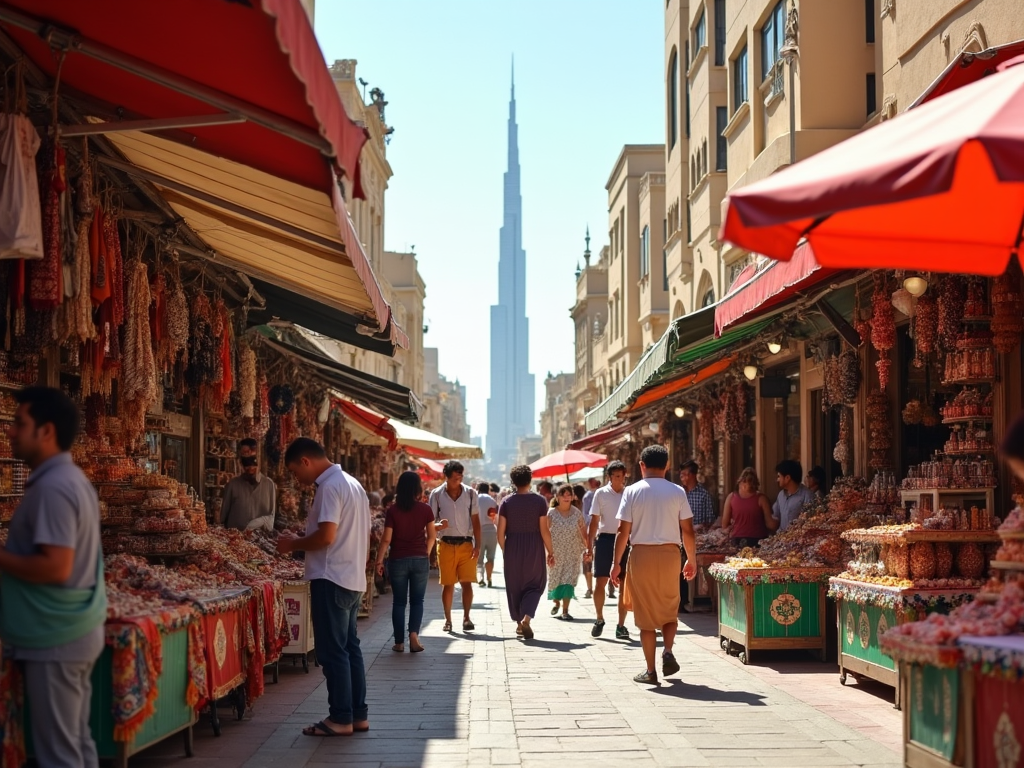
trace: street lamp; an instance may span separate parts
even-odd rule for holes
[[[674,413],[677,418],[683,418],[686,414],[685,408],[681,407],[682,406],[678,406],[674,408]]]
[[[743,373],[745,377],[748,381],[753,381],[757,378],[758,374],[758,366],[754,364],[746,364],[743,369]]]
[[[777,338],[766,343],[769,353],[773,355],[779,354],[782,348],[782,344]]]
[[[915,298],[922,296],[926,291],[929,285],[928,281],[925,277],[917,275],[912,275],[905,278],[903,284],[903,288]]]
[[[791,0],[791,5],[787,17],[785,32],[784,43],[779,52],[780,57],[787,63],[788,71],[789,130],[790,158],[790,166],[796,162],[796,147],[795,128],[796,118],[795,95],[795,64],[799,55],[798,38],[799,19],[795,0]]]

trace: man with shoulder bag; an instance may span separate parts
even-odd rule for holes
[[[438,561],[442,591],[442,601],[445,617],[444,632],[452,632],[451,614],[456,583],[461,584],[464,615],[463,631],[473,631],[475,627],[469,616],[473,598],[473,585],[477,577],[477,567],[481,538],[481,525],[479,515],[479,499],[477,491],[463,483],[464,467],[460,462],[453,460],[447,462],[442,470],[447,481],[430,494],[429,505],[435,516],[436,529],[438,533]]]

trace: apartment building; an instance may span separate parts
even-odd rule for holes
[[[575,410],[573,396],[575,373],[561,373],[556,375],[548,373],[545,383],[545,405],[540,417],[540,427],[543,456],[564,449],[574,436]]]
[[[572,394],[575,413],[574,420],[574,439],[585,435],[585,414],[606,396],[608,391],[606,380],[608,341],[606,333],[608,314],[608,260],[611,249],[607,246],[603,247],[597,260],[593,262],[590,247],[590,237],[588,229],[584,254],[584,263],[576,277],[576,300],[569,312],[574,324],[575,356],[575,374]]]

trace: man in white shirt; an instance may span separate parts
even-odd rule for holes
[[[582,498],[582,509],[584,516],[585,529],[589,532],[591,525],[591,510],[594,493],[601,485],[600,481],[596,478],[592,478],[587,481],[586,490]],[[584,562],[584,575],[587,585],[587,589],[584,598],[589,600],[593,595],[593,559]],[[594,540],[591,536],[591,544]]]
[[[328,459],[322,446],[310,438],[297,438],[285,452],[285,465],[302,485],[314,485],[315,493],[307,515],[306,535],[298,538],[283,532],[277,543],[279,553],[305,551],[305,578],[310,582],[311,614],[318,660],[322,667],[328,691],[329,716],[302,730],[305,735],[322,737],[341,736],[369,730],[364,662],[357,633],[357,616],[366,585],[366,567],[369,547],[370,509],[367,494],[358,481]]]
[[[444,465],[443,472],[447,481],[430,494],[429,505],[435,516],[435,523],[438,536],[438,561],[442,591],[442,601],[445,617],[444,632],[452,632],[451,613],[456,582],[461,585],[464,614],[463,631],[473,631],[475,627],[470,617],[480,544],[482,539],[477,490],[463,484],[464,467],[459,461],[451,460]]]
[[[610,579],[615,552],[615,538],[619,523],[616,519],[626,482],[626,468],[622,461],[612,461],[605,469],[609,482],[595,491],[590,508],[591,517],[589,538],[594,544],[594,573],[596,583],[593,595],[596,614],[596,621],[591,631],[592,637],[598,637],[602,634],[605,623],[603,612],[605,600],[605,589]],[[626,607],[620,595],[618,606],[618,621],[615,634],[616,638],[627,640],[631,638],[625,626]],[[629,556],[628,546],[619,556],[620,565],[624,572]]]
[[[665,446],[651,445],[642,451],[640,463],[643,479],[625,489],[617,516],[620,521],[615,543],[616,559],[623,554],[629,541],[631,553],[628,565],[628,583],[635,623],[640,632],[647,669],[633,678],[635,682],[658,685],[658,678],[655,666],[657,631],[661,631],[663,639],[662,672],[665,677],[681,669],[672,652],[677,627],[680,596],[678,573],[682,572],[688,581],[696,576],[696,544],[691,512],[684,489],[664,478],[669,460]],[[612,568],[611,576],[613,583],[618,581],[621,569],[617,561]],[[686,550],[686,564],[681,568],[680,543]]]
[[[497,548],[497,515],[498,505],[491,493],[490,483],[482,482],[477,485],[479,514],[482,540],[481,549],[478,565],[480,578],[479,583],[481,587],[493,587],[492,580],[494,564]]]

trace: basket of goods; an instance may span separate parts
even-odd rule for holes
[[[170,534],[191,531],[191,524],[189,520],[183,517],[170,517],[149,516],[136,519],[132,528],[134,533],[147,534]]]

